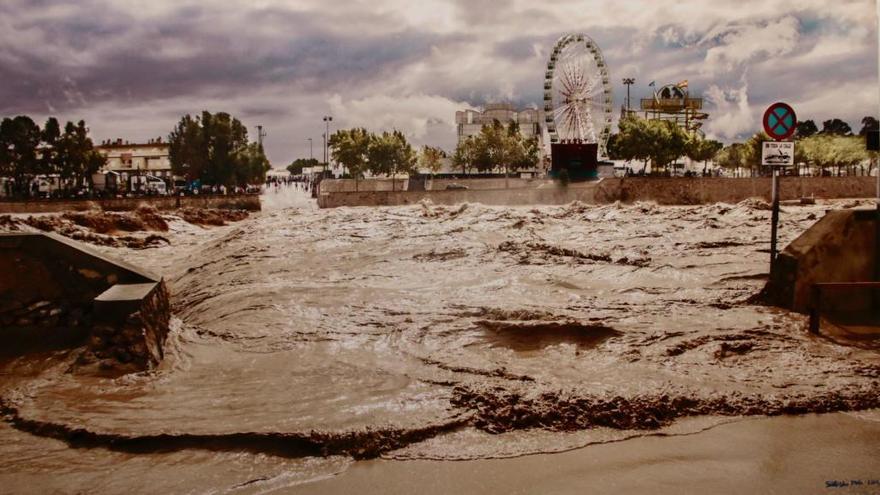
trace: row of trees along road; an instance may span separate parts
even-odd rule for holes
[[[388,176],[394,178],[399,174],[411,175],[420,169],[430,171],[432,175],[440,171],[447,153],[438,147],[424,146],[416,153],[401,132],[397,131],[374,134],[363,128],[342,129],[333,134],[328,142],[333,160],[346,167],[350,176],[356,180],[356,191],[360,180],[368,172],[374,176]],[[474,170],[483,172],[504,171],[506,177],[512,171],[537,166],[539,153],[537,138],[524,138],[515,122],[505,126],[496,120],[493,124],[484,126],[478,135],[468,137],[460,142],[451,158],[455,168],[460,169],[465,175]],[[287,168],[292,171],[301,171],[304,166],[318,165],[317,161],[300,159]]]
[[[376,134],[369,132],[364,128],[341,129],[332,135],[328,142],[333,160],[347,168],[348,174],[356,180],[356,191],[359,186],[359,181],[367,171],[374,176],[390,176],[392,180],[392,189],[396,189],[396,175],[401,174],[407,175],[415,172],[417,168],[418,158],[417,154],[404,135],[400,131],[386,132]]]
[[[205,111],[199,116],[184,115],[169,136],[170,158],[173,174],[192,180],[201,180],[204,184],[229,186],[244,186],[263,182],[270,165],[260,144],[248,142],[247,128],[236,118],[227,113],[221,112],[215,114]]]
[[[13,118],[4,118],[0,124],[0,176],[14,178],[14,188],[11,192],[17,196],[27,196],[30,192],[28,186],[31,180],[38,175],[57,174],[62,180],[62,186],[66,189],[92,183],[92,174],[97,172],[107,161],[102,154],[95,150],[85,122],[81,120],[77,123],[67,122],[62,131],[58,120],[53,117],[49,118],[42,129],[29,116],[18,116]]]
[[[519,126],[516,122],[509,123],[506,127],[497,119],[490,125],[484,125],[479,134],[461,140],[452,156],[453,166],[457,169],[461,169],[463,174],[467,174],[474,169],[481,172],[495,172],[503,169],[506,179],[511,172],[524,169],[534,168],[539,163],[539,147],[537,137],[528,138],[522,135]]]
[[[857,175],[870,175],[877,153],[867,151],[865,145],[865,136],[869,131],[878,129],[878,121],[872,116],[863,117],[861,131],[855,136],[849,124],[838,118],[825,120],[821,131],[813,120],[798,122],[795,135],[795,162],[798,166],[797,173],[810,173],[810,167],[817,168],[822,175]],[[747,169],[751,177],[761,172],[761,164],[762,142],[771,140],[765,133],[759,132],[743,143],[733,143],[723,148],[718,154],[715,159],[717,165],[738,174]],[[807,168],[801,171],[802,166]]]
[[[704,163],[704,173],[706,173],[708,164],[723,147],[722,143],[685,132],[682,128],[670,121],[648,120],[633,115],[620,120],[618,133],[610,137],[608,144],[609,158],[616,160],[635,160],[644,162],[643,172],[650,160],[653,172],[661,170],[668,172],[668,167],[685,155],[694,161]]]

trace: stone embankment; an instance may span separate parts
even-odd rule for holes
[[[388,206],[414,204],[427,199],[436,204],[482,203],[487,205],[566,204],[575,201],[591,204],[647,202],[651,201],[665,205],[685,205],[708,204],[721,202],[734,204],[749,198],[761,198],[770,201],[770,178],[666,178],[630,177],[626,178],[607,178],[596,182],[571,184],[564,186],[539,180],[510,179],[508,188],[503,188],[504,179],[455,181],[456,186],[468,189],[430,189],[425,191],[389,190],[384,187],[374,190],[360,181],[364,189],[354,193],[348,180],[343,184],[331,180],[322,182],[318,204],[322,208],[349,206]],[[790,200],[809,197],[824,199],[874,197],[876,180],[872,177],[784,177],[780,183],[781,200]]]
[[[100,210],[109,211],[132,211],[145,204],[159,210],[166,210],[186,208],[206,209],[204,208],[235,210],[261,211],[260,195],[256,194],[243,194],[241,195],[203,195],[176,197],[172,196],[129,198],[121,198],[86,200],[42,200],[20,201],[0,201],[0,214],[35,213],[49,213],[75,211]]]
[[[169,221],[180,219],[189,223],[202,226],[223,226],[230,222],[242,221],[249,216],[249,211],[243,210],[185,208],[163,215],[151,205],[141,204],[135,211],[109,212],[98,210],[79,212],[65,212],[58,215],[48,214],[24,216],[0,215],[0,231],[17,232],[34,229],[44,232],[53,232],[78,241],[104,246],[144,249],[166,245],[171,242],[163,234],[169,230]]]
[[[0,341],[4,354],[13,355],[37,351],[85,346],[75,366],[76,371],[116,374],[150,369],[161,361],[170,321],[169,293],[161,278],[120,261],[113,260],[81,244],[55,234],[7,233],[0,235],[0,283],[0,321],[3,325]]]

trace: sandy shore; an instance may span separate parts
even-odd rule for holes
[[[648,493],[657,494],[706,493],[778,493],[782,494],[831,493],[880,493],[880,410],[865,412],[750,419],[731,422],[692,435],[674,436],[650,436],[588,447],[560,454],[535,455],[509,459],[461,461],[396,461],[380,460],[361,462],[335,477],[307,483],[283,492],[335,494],[366,493],[401,494],[418,493],[422,495],[459,493],[504,494]]]

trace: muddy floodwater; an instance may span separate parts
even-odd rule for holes
[[[764,285],[768,271],[769,209],[762,201],[671,208],[652,204],[491,207],[476,205],[317,209],[298,192],[268,193],[263,212],[223,227],[200,227],[169,216],[168,242],[147,250],[103,246],[98,249],[165,275],[173,294],[174,318],[164,363],[156,371],[109,380],[66,373],[74,353],[37,354],[3,361],[0,382],[4,417],[0,434],[0,491],[32,491],[39,486],[64,492],[266,492],[313,484],[355,468],[360,459],[381,457],[383,462],[502,459],[557,452],[649,435],[685,436],[753,417],[860,410],[874,424],[880,400],[880,359],[875,349],[846,346],[806,333],[806,317],[748,302]],[[784,206],[779,231],[784,246],[831,207],[856,206],[859,202],[841,201],[810,206]]]

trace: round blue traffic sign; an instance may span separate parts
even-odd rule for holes
[[[792,107],[785,103],[779,102],[770,106],[765,112],[763,119],[763,126],[766,133],[773,139],[779,141],[785,140],[789,138],[795,133],[797,124],[797,117]]]

